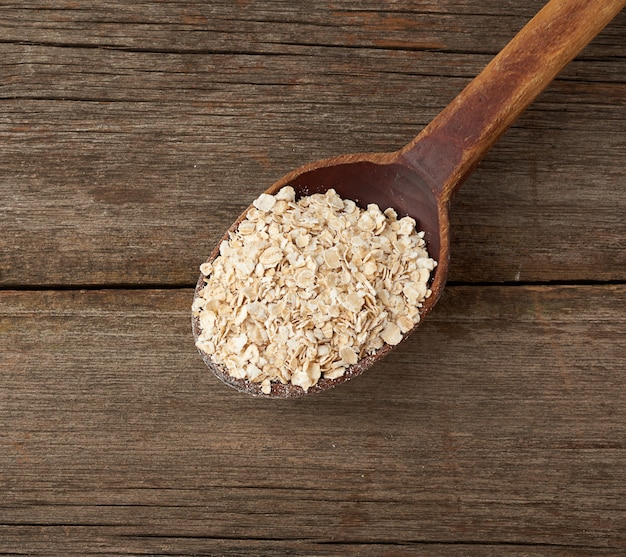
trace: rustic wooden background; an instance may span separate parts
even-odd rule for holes
[[[312,3],[276,0],[0,1],[0,554],[59,555],[160,555],[613,556],[626,555],[626,12],[622,12],[577,58],[500,141],[454,200],[451,281],[439,305],[414,337],[363,376],[328,393],[290,401],[258,400],[236,393],[209,375],[192,345],[190,307],[198,267],[227,226],[256,195],[289,170],[317,158],[350,152],[395,150],[407,142],[436,115],[542,5],[543,0],[340,0]]]

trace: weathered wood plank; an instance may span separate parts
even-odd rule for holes
[[[617,557],[616,550],[584,547],[512,544],[464,544],[409,542],[403,543],[353,544],[326,542],[318,543],[314,541],[214,539],[199,537],[178,538],[165,536],[155,536],[145,537],[127,534],[124,527],[25,527],[6,529],[0,527],[0,535],[6,533],[17,551],[26,552],[31,555],[61,556],[72,555],[97,555],[101,557],[119,555],[174,555],[236,557],[246,556],[283,557],[287,555],[300,555],[324,557],[350,556],[421,557]],[[77,549],[73,540],[79,538],[97,538],[97,542],[93,544],[94,550]]]
[[[232,2],[221,0],[208,3],[195,1],[173,2],[99,2],[97,6],[87,2],[57,3],[24,2],[4,7],[0,28],[4,41],[11,41],[118,48],[137,50],[175,51],[280,52],[287,45],[314,45],[410,49],[422,49],[496,53],[522,25],[545,4],[545,0],[534,0],[525,2],[486,0],[479,6],[460,1],[414,1],[392,2],[340,0],[331,3],[287,4],[278,0],[266,0],[262,2]],[[620,33],[610,33],[602,39],[603,46],[612,48],[614,53],[623,53]]]
[[[290,169],[314,159],[346,152],[395,149],[411,139],[467,82],[542,3],[488,2],[470,9],[461,2],[386,3],[388,12],[381,12],[379,3],[338,3],[331,8],[279,3],[139,3],[131,7],[107,1],[96,7],[76,2],[69,5],[26,3],[2,8],[0,43],[1,100],[0,129],[0,282],[3,286],[77,284],[192,284],[199,264],[232,220],[260,191]],[[623,280],[626,266],[624,207],[626,70],[623,44],[626,16],[621,13],[504,138],[457,197],[454,208],[452,281]],[[444,41],[445,48],[428,48],[423,42]],[[374,44],[382,36],[399,44]]]
[[[277,540],[225,540],[196,537],[175,538],[164,536],[144,537],[124,534],[124,527],[68,527],[62,528],[36,527],[26,528],[20,527],[7,530],[18,551],[27,551],[31,555],[63,556],[70,555],[97,555],[101,557],[119,555],[178,555],[234,557],[251,556],[283,557],[287,555],[302,555],[324,557],[350,556],[419,557],[613,557],[619,555],[615,550],[566,546],[507,544],[447,544],[413,542],[403,543],[353,544],[326,542]],[[96,551],[76,550],[75,538],[97,536]]]
[[[354,47],[372,46],[376,47],[448,49],[453,50],[471,49],[479,35],[483,51],[496,52],[508,38],[501,33],[508,25],[520,27],[543,4],[540,0],[515,6],[513,2],[492,3],[484,10],[471,10],[459,3],[405,2],[400,11],[373,2],[335,2],[331,5],[319,3],[306,5],[295,3],[287,4],[275,0],[246,5],[224,1],[212,2],[137,2],[130,6],[122,2],[103,2],[96,6],[78,3],[69,7],[58,4],[44,8],[38,4],[4,7],[1,28],[4,41],[28,41],[39,44],[71,44],[90,47],[104,46],[137,50],[182,51],[276,52],[288,45],[348,45]],[[482,33],[486,25],[493,31],[488,34]]]
[[[612,555],[626,550],[626,391],[624,385],[626,322],[626,286],[521,287],[474,287],[451,287],[419,332],[379,365],[351,383],[315,397],[284,401],[256,400],[234,392],[208,375],[193,346],[189,329],[190,290],[0,292],[0,486],[0,552],[70,553],[260,554],[279,555],[292,550],[332,555],[345,546],[346,554],[514,555]]]

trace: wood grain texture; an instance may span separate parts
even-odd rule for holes
[[[312,160],[346,152],[395,150],[411,139],[437,114],[541,6],[541,2],[482,2],[480,9],[458,2],[342,2],[314,6],[268,2],[139,2],[130,7],[117,2],[25,3],[0,6],[0,142],[0,284],[7,286],[123,284],[192,285],[199,265],[228,225],[253,198],[287,171]],[[626,71],[623,40],[626,18],[622,12],[564,72],[497,145],[456,198],[453,207],[453,250],[451,281],[618,281],[624,279],[624,182],[626,170]]]
[[[626,392],[623,375],[626,331],[625,286],[519,287],[449,287],[442,301],[417,334],[368,373],[339,388],[310,398],[269,402],[240,395],[219,383],[203,366],[189,337],[190,289],[0,292],[0,385],[0,486],[0,551],[36,554],[286,555],[619,555],[626,550],[625,472],[626,468]]]
[[[195,350],[190,329],[190,307],[197,269],[224,230],[257,194],[294,167],[319,158],[348,152],[396,150],[415,136],[543,5],[543,0],[342,0],[308,3],[273,0],[164,0],[158,1],[0,0],[0,553],[21,555],[306,555],[616,557],[626,553],[626,348],[625,225],[626,135],[626,12],[622,12],[563,72],[500,141],[452,202],[452,284],[418,332],[385,360],[351,383],[313,398],[270,402],[245,397],[220,384],[205,368]]]

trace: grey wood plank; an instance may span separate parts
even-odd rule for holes
[[[287,3],[276,0],[250,3],[221,1],[209,2],[136,2],[131,5],[121,2],[101,2],[97,4],[21,2],[19,6],[11,3],[3,9],[2,31],[4,41],[28,41],[38,44],[56,44],[163,51],[251,51],[272,52],[287,45],[346,45],[353,47],[395,48],[400,50],[423,49],[496,53],[509,39],[511,33],[517,31],[546,3],[542,0],[534,0],[525,2],[485,0],[478,6],[458,1],[415,1],[391,2],[342,0],[329,3]],[[602,40],[620,53],[621,34],[607,34],[608,41]],[[210,33],[209,44],[203,41]]]
[[[0,90],[0,285],[156,284],[191,285],[199,265],[234,217],[263,189],[290,169],[315,159],[345,152],[394,150],[410,140],[487,62],[490,57],[541,4],[492,1],[473,9],[458,2],[387,3],[383,13],[378,3],[340,3],[327,7],[277,3],[139,3],[130,7],[110,1],[94,6],[28,3],[2,6],[0,68],[4,77]],[[626,17],[621,13],[506,135],[459,194],[453,206],[453,259],[450,279],[457,281],[620,281],[624,279],[624,177],[626,172],[625,63],[623,40]],[[426,48],[431,35],[447,44],[445,48]],[[349,34],[361,31],[356,44],[349,44]],[[398,45],[375,45],[380,36]]]
[[[7,529],[0,528],[0,533],[6,533],[16,549],[16,553],[26,551],[33,555],[45,554],[50,557],[61,555],[97,555],[101,557],[120,555],[143,555],[210,556],[230,557],[251,556],[283,557],[289,555],[328,557],[344,556],[425,557],[613,557],[620,555],[615,550],[587,547],[511,544],[463,544],[410,542],[402,543],[352,544],[303,540],[297,542],[286,540],[227,540],[198,537],[180,537],[157,536],[143,537],[126,533],[125,527],[66,527],[62,529],[53,527],[23,527]],[[98,536],[95,550],[77,548],[73,540],[82,536],[88,538]]]
[[[257,400],[232,391],[208,374],[196,353],[189,332],[191,289],[0,292],[0,483],[2,487],[0,551],[99,553],[253,554],[257,551],[331,554],[346,543],[346,554],[373,554],[384,549],[392,554],[617,555],[626,548],[626,492],[625,289],[623,285],[554,287],[452,287],[415,335],[364,376],[325,394],[287,401]]]

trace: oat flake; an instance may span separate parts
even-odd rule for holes
[[[340,378],[348,367],[387,344],[398,344],[406,333],[420,321],[419,309],[431,293],[427,284],[436,263],[426,252],[423,232],[415,231],[415,221],[409,217],[398,218],[393,208],[382,211],[372,203],[363,211],[352,200],[343,200],[333,189],[296,200],[293,188],[287,185],[275,195],[261,194],[235,232],[220,245],[220,255],[211,263],[204,263],[200,268],[205,285],[199,292],[191,310],[199,320],[198,348],[207,353],[233,377],[259,383],[263,393],[270,394],[272,383],[293,383],[306,391],[321,378]]]

